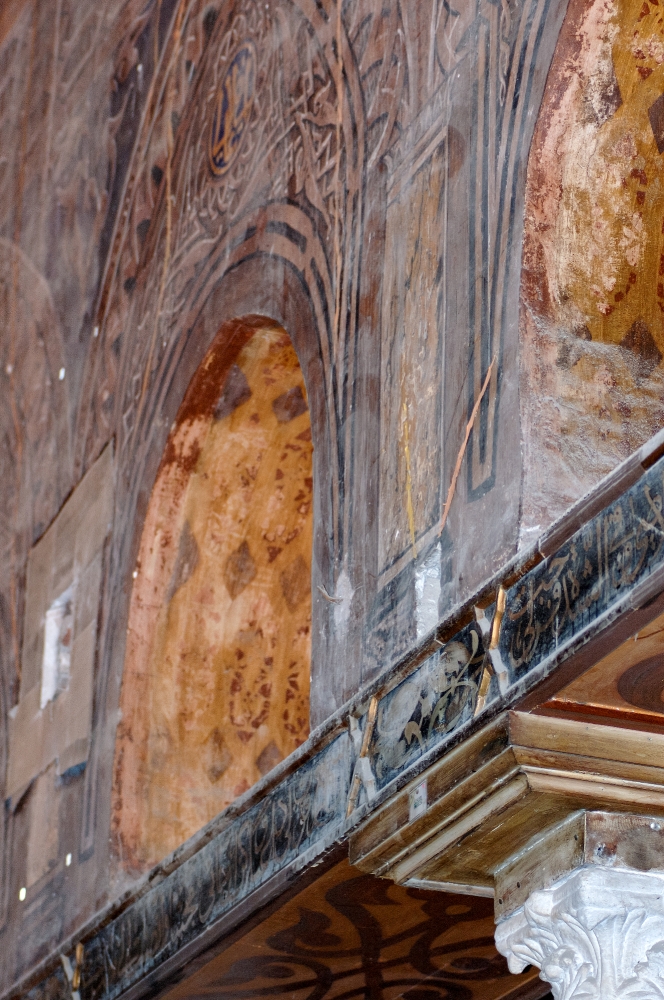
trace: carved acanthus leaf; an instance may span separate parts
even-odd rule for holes
[[[497,949],[507,957],[510,971],[520,973],[530,964],[541,968],[541,978],[550,983],[555,1000],[662,1000],[664,996],[664,878],[662,874],[588,868],[569,873],[550,888],[532,893],[525,905],[496,926]]]

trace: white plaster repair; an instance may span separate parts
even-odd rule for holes
[[[72,584],[53,601],[44,616],[44,639],[40,699],[40,709],[44,709],[47,703],[68,687],[70,677],[72,636],[73,630],[73,606],[74,588]]]
[[[417,568],[415,575],[416,619],[417,639],[421,638],[429,632],[437,625],[439,618],[439,604],[441,589],[441,556],[440,545],[436,545],[429,554],[423,564]]]

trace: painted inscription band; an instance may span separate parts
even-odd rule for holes
[[[664,489],[664,458],[650,469],[621,497],[580,529],[553,555],[537,566],[508,591],[500,645],[501,656],[509,671],[512,683],[518,681],[597,619],[638,583],[642,582],[662,563],[664,555],[664,518],[662,513]]]
[[[113,1000],[197,937],[247,895],[262,885],[273,875],[326,836],[342,814],[348,792],[350,748],[348,738],[339,737],[230,824],[227,828],[85,943],[84,1000]],[[44,997],[40,986],[26,995],[32,1000]]]

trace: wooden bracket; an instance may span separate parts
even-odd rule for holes
[[[664,733],[644,732],[600,724],[513,711],[499,716],[421,773],[368,816],[350,838],[350,860],[362,870],[403,884],[462,885],[484,894],[495,887],[497,899],[517,898],[529,880],[525,872],[512,878],[515,861],[544,837],[557,836],[556,830],[567,831],[569,818],[586,812],[641,813],[664,826]],[[426,779],[428,791],[427,811],[411,820],[408,807],[410,788]],[[574,846],[573,831],[564,846]]]

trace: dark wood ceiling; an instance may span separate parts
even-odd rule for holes
[[[499,1000],[542,997],[547,992],[534,967],[520,976],[512,975],[494,945],[493,903],[491,899],[408,888],[369,875],[361,874],[344,859],[244,931],[226,940],[223,950],[191,976],[161,995],[164,1000],[249,1000],[281,996],[290,1000],[350,1000],[355,997],[370,1000],[448,1000]]]

